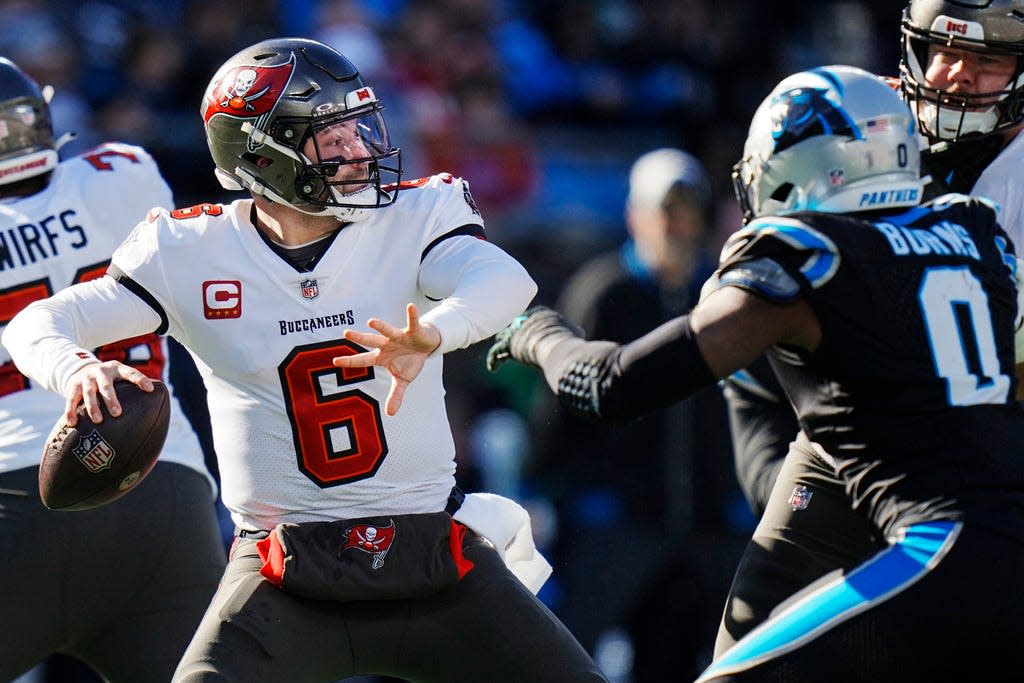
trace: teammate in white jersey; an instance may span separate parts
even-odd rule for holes
[[[0,352],[0,583],[5,596],[0,602],[0,621],[9,635],[0,640],[0,680],[9,680],[55,653],[65,653],[88,663],[108,681],[166,683],[214,592],[225,561],[214,508],[216,486],[205,466],[198,439],[174,400],[169,434],[160,461],[138,490],[102,508],[74,513],[48,511],[39,499],[37,479],[46,436],[65,408],[62,398],[19,372],[4,349]],[[6,323],[24,306],[71,285],[103,276],[115,248],[152,206],[170,204],[171,192],[150,155],[140,147],[111,142],[59,163],[47,101],[38,85],[9,60],[0,58],[0,324]],[[150,334],[95,350],[97,357],[121,361],[142,374],[168,382],[166,339]]]
[[[453,439],[443,403],[442,354],[489,337],[530,303],[537,286],[518,262],[485,239],[483,223],[465,181],[445,173],[402,182],[400,152],[390,141],[379,100],[345,56],[316,41],[288,38],[265,41],[237,53],[220,68],[208,87],[200,109],[218,178],[227,189],[248,190],[251,197],[228,204],[204,204],[185,210],[153,212],[116,251],[107,278],[77,286],[29,307],[9,325],[4,340],[21,370],[66,398],[68,416],[80,402],[95,416],[101,400],[116,410],[112,382],[119,377],[146,387],[149,380],[130,366],[89,356],[91,346],[147,332],[167,332],[191,352],[207,387],[223,500],[239,530],[221,586],[175,674],[173,681],[330,681],[358,674],[390,675],[417,681],[556,682],[605,680],[576,639],[510,571],[490,543],[449,517],[458,506]],[[337,367],[334,359],[361,353],[379,345],[388,369]],[[329,528],[328,559],[307,560],[312,545],[293,545],[294,536]],[[385,346],[373,334],[342,336],[351,325],[408,317],[404,330],[373,322],[392,339]],[[372,557],[366,582],[342,599],[335,594]],[[436,523],[440,514],[443,531],[403,533]]]
[[[1000,207],[1000,222],[1016,245],[1024,244],[1024,190],[1021,183],[1024,160],[1024,138],[1019,135],[1024,126],[1024,3],[1019,0],[993,0],[975,5],[945,0],[914,0],[905,7],[901,28],[903,36],[900,82],[904,95],[916,112],[920,131],[930,147],[923,155],[924,171],[932,176],[931,195],[944,189],[992,198]]]

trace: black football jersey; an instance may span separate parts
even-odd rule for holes
[[[723,250],[719,274],[722,285],[738,286],[778,302],[808,299],[820,322],[823,341],[814,353],[778,345],[768,352],[774,369],[796,409],[803,429],[832,459],[856,506],[886,530],[928,519],[977,519],[1007,530],[1024,539],[1024,522],[997,518],[990,510],[1011,500],[1024,511],[1024,412],[1015,400],[1014,338],[1017,316],[1014,251],[989,202],[960,195],[947,195],[902,213],[843,215],[809,212],[757,219],[732,237]]]

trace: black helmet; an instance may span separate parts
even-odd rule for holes
[[[967,134],[988,134],[1005,130],[1024,121],[1024,0],[912,0],[903,11],[900,74],[902,91],[917,113],[920,132],[932,139],[954,141]],[[1005,88],[996,92],[971,94],[956,93],[955,99],[925,84],[925,72],[928,66],[928,51],[930,45],[955,47],[994,54],[1010,55],[1016,58],[1016,70]]]
[[[401,150],[392,146],[382,113],[383,107],[371,88],[364,83],[354,65],[334,49],[317,41],[295,38],[266,40],[236,53],[218,71],[208,86],[201,105],[207,140],[220,182],[227,190],[247,190],[313,215],[333,215],[346,222],[365,218],[373,210],[394,203],[401,178]],[[336,130],[354,139],[355,143],[337,151],[321,149],[326,132]],[[345,165],[358,169],[358,178],[332,179]]]
[[[51,119],[47,100],[37,83],[10,60],[0,56],[0,185],[6,185],[52,171],[58,163],[58,154],[55,147]]]

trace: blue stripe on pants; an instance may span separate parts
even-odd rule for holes
[[[960,522],[938,521],[919,524],[906,528],[902,539],[855,569],[805,596],[749,633],[708,667],[696,682],[703,683],[721,675],[739,672],[798,648],[834,626],[882,602],[916,582],[938,563],[955,541],[961,527]]]

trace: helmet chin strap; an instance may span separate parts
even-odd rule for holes
[[[365,204],[368,208],[363,208],[351,206],[329,206],[325,208],[330,214],[348,222],[357,222],[369,217],[379,202],[378,191],[372,184],[349,194],[342,193],[335,187],[329,188],[336,201],[351,204]]]
[[[65,145],[73,140],[77,138],[77,133],[68,131],[64,133],[58,137],[54,144],[54,149],[59,150]]]
[[[961,111],[945,107],[941,107],[932,102],[923,102],[918,105],[920,119],[923,129],[933,136],[943,139],[949,139],[971,133],[988,133],[992,131],[998,122],[999,114],[994,106],[984,111]]]
[[[215,175],[226,190],[237,191],[247,189],[254,194],[262,196],[275,203],[287,206],[306,215],[317,216],[331,216],[343,222],[357,222],[370,216],[374,209],[337,206],[327,206],[311,210],[291,203],[271,188],[263,183],[244,168],[236,167],[235,172],[238,180],[220,169],[215,169]],[[371,187],[367,187],[347,197],[349,198],[364,193],[373,193],[376,201],[375,190]],[[341,194],[335,188],[330,189],[337,196]]]

